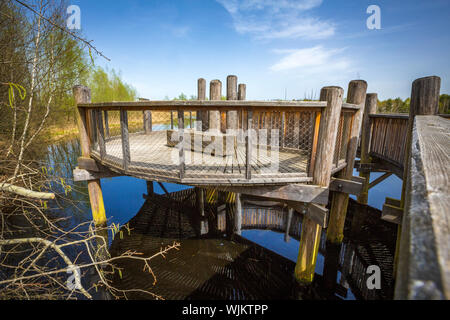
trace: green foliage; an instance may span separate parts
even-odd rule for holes
[[[89,79],[88,85],[91,89],[92,98],[92,102],[122,101],[135,101],[137,97],[137,93],[136,89],[122,80],[120,73],[117,73],[113,68],[111,71],[105,70],[101,67],[97,67],[97,68],[93,70]]]
[[[440,97],[439,102],[439,113],[446,114],[450,114],[450,95],[446,94],[442,94]]]
[[[378,101],[377,113],[409,113],[410,105],[410,98],[403,100],[400,97],[395,99],[389,99],[382,101]],[[446,94],[441,94],[439,101],[439,113],[444,114],[450,114],[450,95]]]
[[[409,112],[410,104],[410,98],[407,98],[404,102],[401,98],[398,98],[394,99],[389,99],[382,101],[378,101],[378,105],[377,112],[380,113],[407,113]]]

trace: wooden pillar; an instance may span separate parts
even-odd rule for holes
[[[210,100],[212,101],[217,100],[221,100],[222,92],[222,84],[220,80],[212,80],[210,83]],[[220,131],[221,125],[220,111],[212,110],[210,111],[209,112],[209,130]]]
[[[105,138],[108,139],[110,138],[109,123],[108,115],[108,111],[106,110],[103,111],[104,115],[105,129]]]
[[[246,100],[246,85],[244,84],[239,84],[238,89],[238,100]]]
[[[178,110],[178,135],[179,141],[178,145],[179,151],[179,175],[180,179],[184,179],[185,169],[185,162],[184,141],[184,110]]]
[[[237,85],[237,76],[231,75],[230,74],[227,78],[227,100],[237,100],[238,98]],[[234,130],[238,129],[238,112],[234,110],[229,110],[228,112],[227,110],[226,121],[226,128],[229,129],[234,129]]]
[[[154,191],[153,181],[146,181],[147,189],[147,195],[149,196],[153,195]]]
[[[237,193],[235,198],[235,202],[236,208],[234,218],[234,232],[239,235],[241,235],[242,217],[242,209],[241,194],[239,193]]]
[[[363,80],[354,80],[349,83],[349,87],[347,95],[347,102],[353,104],[360,106],[360,109],[354,114],[349,138],[350,140],[347,147],[346,167],[337,174],[337,178],[341,178],[351,180],[353,173],[354,163],[356,155],[360,130],[363,117],[364,105],[366,98],[367,83]],[[341,243],[343,239],[343,233],[349,198],[349,195],[345,193],[333,192],[331,201],[330,214],[327,232],[327,241],[334,243]]]
[[[377,105],[378,99],[376,93],[367,93],[366,98],[361,129],[360,159],[362,164],[367,164],[371,162],[369,154],[370,150],[371,130],[371,122],[369,116],[371,114],[375,114],[377,109]],[[360,170],[359,176],[366,179],[361,192],[357,199],[359,203],[366,204],[368,203],[368,196],[370,181],[370,171],[364,171]]]
[[[131,157],[129,139],[128,119],[128,115],[127,110],[126,110],[122,108],[120,110],[120,117],[121,137],[122,149],[123,167],[123,171],[127,171],[129,166],[131,162]]]
[[[92,214],[95,225],[105,225],[107,220],[105,211],[103,198],[100,181],[99,179],[87,181]],[[89,118],[87,115],[86,109],[82,108],[77,108],[79,117],[77,117],[78,127],[80,138],[80,142],[82,157],[90,158],[90,138],[88,132],[88,124]],[[91,102],[91,93],[89,88],[82,86],[75,86],[73,89],[73,93],[76,104],[89,103]]]
[[[336,141],[339,121],[343,100],[343,89],[339,87],[323,87],[319,96],[321,101],[327,101],[327,106],[322,112],[317,149],[316,159],[313,171],[313,184],[321,186],[328,186],[331,180],[331,174],[333,162],[333,157]],[[295,277],[298,282],[302,284],[310,284],[313,280],[322,227],[306,216],[303,216],[299,253],[295,269]]]
[[[199,110],[197,110],[196,115],[197,124],[196,125],[196,130],[199,131],[205,130],[202,128],[208,128],[209,124],[208,123],[208,112]],[[201,101],[206,100],[206,80],[202,78],[199,78],[197,83],[198,89],[197,100]]]
[[[247,134],[245,135],[246,153],[246,179],[249,180],[251,179],[251,175],[252,147],[252,142],[253,136],[252,138],[253,117],[253,112],[250,108],[247,111]]]
[[[408,183],[411,152],[412,133],[414,124],[414,119],[416,115],[434,115],[438,114],[439,108],[439,103],[441,79],[436,76],[430,76],[428,77],[420,78],[415,80],[412,85],[408,125],[405,154],[403,163],[404,165],[402,189],[401,200],[400,204],[401,208],[405,208],[406,192],[406,188]],[[397,230],[396,250],[394,260],[394,278],[396,277],[397,271],[398,259],[400,251],[400,243],[402,242],[407,243],[407,241],[401,241],[402,235],[402,225],[399,223]]]
[[[293,208],[289,208],[286,222],[286,227],[284,239],[285,242],[289,242],[290,241],[290,237],[289,233],[291,225],[294,210]]]
[[[204,199],[205,195],[204,189],[197,187],[195,188],[196,198],[196,204],[198,211],[199,218],[198,220],[200,224],[200,235],[202,235],[207,234],[209,230],[208,221],[208,220],[205,215]]]
[[[152,115],[150,110],[146,110],[144,111],[143,112],[143,121],[144,133],[146,134],[150,134],[152,131]]]

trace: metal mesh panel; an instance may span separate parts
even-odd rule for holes
[[[338,167],[338,166],[346,161],[348,146],[350,139],[351,130],[354,112],[352,111],[346,111],[342,110],[339,121],[338,130],[336,141],[336,144],[334,152],[333,161],[334,167]]]
[[[97,140],[99,133],[94,134],[96,140],[92,147],[93,155],[117,170],[123,170],[127,174],[151,178],[160,177],[172,182],[199,183],[205,181],[209,183],[220,183],[234,180],[245,181],[251,173],[251,179],[270,179],[283,177],[301,179],[307,179],[307,171],[311,157],[316,111],[305,110],[285,112],[277,111],[252,111],[251,143],[247,145],[246,141],[249,112],[238,110],[238,125],[240,130],[232,132],[226,130],[226,112],[209,111],[203,110],[198,117],[196,111],[187,110],[183,111],[184,123],[182,144],[179,136],[178,111],[146,110],[113,110],[103,111],[95,109],[93,121],[103,127],[103,151]],[[206,125],[202,120],[202,132],[196,121],[207,117]],[[216,130],[210,129],[209,125],[218,125]]]

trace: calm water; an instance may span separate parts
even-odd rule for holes
[[[176,240],[181,242],[181,250],[170,253],[167,259],[156,260],[153,267],[159,282],[154,287],[150,277],[142,272],[142,267],[136,263],[124,264],[123,277],[114,279],[117,286],[123,288],[137,287],[153,291],[168,299],[285,299],[302,297],[308,299],[387,299],[391,293],[393,244],[395,228],[384,223],[379,223],[378,211],[361,207],[351,201],[348,217],[358,214],[368,215],[371,226],[363,237],[350,235],[351,220],[346,223],[346,236],[342,248],[327,248],[322,240],[316,268],[316,278],[313,288],[299,293],[291,277],[298,253],[299,241],[293,236],[287,243],[284,239],[284,233],[280,231],[253,229],[242,231],[242,237],[232,237],[228,234],[214,234],[200,240],[188,220],[190,211],[184,208],[176,209],[162,197],[147,200],[143,197],[147,192],[146,181],[129,177],[101,179],[104,201],[108,222],[122,225],[130,223],[135,229],[122,239],[110,240],[112,254],[119,253],[127,249],[134,249],[152,256],[162,246]],[[56,210],[59,214],[70,218],[68,228],[91,219],[86,183],[73,183],[72,174],[79,152],[78,142],[74,140],[48,146],[47,164],[51,174],[64,179],[64,183],[71,186],[73,190],[68,193],[68,198],[77,202],[76,208],[70,201],[59,201],[64,210]],[[386,196],[400,198],[402,180],[393,175],[369,191],[369,205],[380,210]],[[368,291],[364,288],[365,280],[364,266],[379,263],[384,274],[384,289]],[[164,183],[165,188],[171,193],[191,188],[187,186]],[[154,192],[158,195],[164,195],[162,188],[154,182]],[[371,179],[376,179],[382,173],[373,173]],[[54,188],[62,189],[60,185],[54,184]],[[145,298],[139,294],[131,297]],[[379,257],[373,254],[382,252]],[[327,271],[324,277],[324,266]]]

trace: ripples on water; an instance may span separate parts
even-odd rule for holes
[[[153,286],[153,279],[147,272],[143,272],[143,265],[134,261],[120,262],[119,267],[123,268],[122,278],[115,274],[114,284],[121,289],[145,289],[169,299],[318,299],[392,299],[392,269],[396,232],[395,226],[381,221],[379,210],[360,205],[351,200],[347,217],[344,242],[340,248],[327,247],[323,232],[313,286],[305,290],[297,287],[292,277],[298,252],[302,217],[298,215],[290,231],[291,239],[288,243],[284,239],[284,230],[272,225],[268,228],[254,225],[242,231],[242,237],[215,230],[212,226],[217,225],[213,208],[209,214],[211,233],[207,236],[199,237],[194,205],[196,195],[189,187],[165,183],[166,188],[173,196],[168,199],[158,184],[154,184],[155,195],[145,200],[146,186],[145,181],[129,177],[106,178],[101,180],[108,222],[123,225],[128,223],[132,230],[130,234],[123,232],[123,239],[116,236],[110,247],[111,254],[116,255],[128,250],[135,250],[149,256],[176,240],[182,244],[180,250],[170,252],[165,259],[158,257],[152,261],[151,266],[157,277],[157,283]],[[60,214],[71,218],[71,226],[91,219],[86,183],[72,183],[72,171],[79,155],[78,141],[69,141],[48,147],[48,165],[54,168],[54,175],[61,176],[76,190],[68,195],[79,204],[75,209],[71,203],[64,204]],[[397,197],[401,186],[396,178],[390,178],[370,191],[376,197],[369,195],[369,204],[380,208],[385,196]],[[366,286],[366,267],[373,264],[379,265],[382,271],[382,290],[368,290]],[[360,234],[351,233],[351,218],[356,215],[363,217],[365,221]],[[251,201],[243,202],[244,210],[267,210]],[[287,209],[273,206],[270,211],[284,219]],[[142,294],[133,294],[128,298],[148,298]]]

